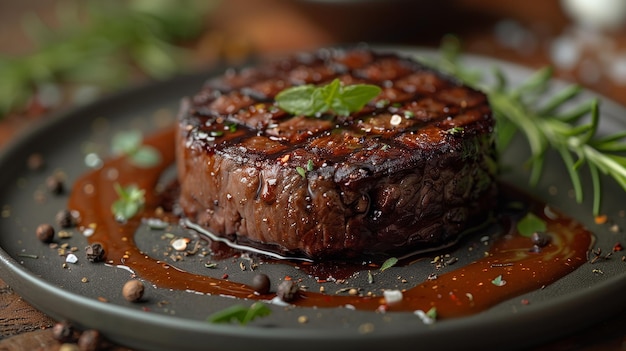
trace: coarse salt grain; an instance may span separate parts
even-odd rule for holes
[[[396,114],[393,114],[390,120],[390,124],[394,126],[399,126],[402,121],[402,117],[400,115]]]
[[[414,314],[420,318],[424,324],[430,325],[434,323],[435,321],[434,319],[429,316],[422,310],[417,310],[413,312],[415,313]]]
[[[384,298],[387,305],[391,305],[399,302],[403,300],[403,295],[401,291],[399,290],[384,290],[383,293]]]
[[[76,255],[72,254],[68,254],[65,261],[68,263],[72,263],[73,264],[77,263],[78,259]]]

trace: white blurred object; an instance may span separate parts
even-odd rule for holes
[[[579,24],[585,27],[596,30],[614,30],[623,27],[626,23],[626,0],[561,0],[562,6],[566,14]]]

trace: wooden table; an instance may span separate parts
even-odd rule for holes
[[[245,47],[262,54],[273,54],[337,44],[361,42],[437,47],[443,34],[456,33],[463,41],[464,51],[498,58],[536,68],[557,63],[551,50],[557,41],[578,43],[581,57],[570,66],[557,65],[556,75],[579,83],[626,106],[626,78],[609,69],[623,54],[626,58],[626,34],[623,30],[610,33],[594,34],[576,29],[564,14],[557,0],[500,0],[412,1],[374,1],[356,5],[334,4],[312,1],[266,0],[230,0],[222,3],[208,18],[207,35],[203,36],[196,47],[198,63],[218,57],[228,59],[238,48]],[[51,326],[56,322],[30,306],[0,280],[0,350],[56,350],[61,345],[52,337]],[[626,313],[621,313],[581,333],[543,345],[535,350],[626,350]],[[25,11],[36,11],[48,17],[53,3],[43,0],[4,1],[0,6],[0,51],[17,54],[27,52],[32,47],[19,28],[18,22]],[[19,132],[47,117],[36,112],[28,115],[11,116],[0,121],[0,148]],[[120,346],[111,346],[111,350],[126,350]]]

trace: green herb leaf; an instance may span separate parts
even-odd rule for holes
[[[344,87],[340,92],[339,99],[342,105],[347,108],[350,112],[357,111],[363,108],[364,105],[379,94],[380,94],[381,90],[378,86],[361,84],[355,85],[349,85]]]
[[[112,204],[111,209],[116,220],[123,222],[135,216],[143,206],[145,202],[145,191],[133,184],[123,188],[119,183],[115,183],[114,188],[119,198]]]
[[[396,257],[390,257],[384,262],[380,268],[380,270],[381,272],[389,268],[395,266],[393,265],[397,264],[398,260]]]
[[[546,222],[542,219],[529,211],[523,218],[521,218],[517,224],[517,230],[522,236],[529,237],[536,232],[544,232],[546,229]]]
[[[381,92],[381,88],[375,85],[361,84],[343,86],[339,79],[335,79],[330,83],[323,86],[317,87],[313,85],[304,85],[292,87],[281,91],[275,98],[276,102],[280,108],[294,115],[314,116],[332,110],[337,114],[346,116],[353,112],[358,111]]]
[[[313,106],[314,101],[312,97],[317,90],[316,86],[310,85],[303,85],[294,87],[281,91],[276,97],[276,101],[280,107],[284,110],[296,115],[310,115],[314,114],[316,110]]]
[[[271,313],[271,309],[261,302],[255,302],[249,308],[242,305],[234,305],[220,311],[216,312],[208,317],[208,321],[212,323],[228,323],[237,322],[242,325],[244,325],[259,317],[267,316]]]

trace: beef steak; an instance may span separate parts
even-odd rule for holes
[[[178,119],[177,144],[177,167],[181,191],[179,202],[188,219],[214,233],[235,240],[262,244],[284,253],[306,256],[310,258],[353,257],[365,254],[440,246],[455,240],[462,231],[482,220],[495,203],[497,191],[492,113],[485,95],[424,66],[408,57],[359,48],[355,49],[327,49],[297,55],[238,70],[230,69],[221,76],[208,81],[196,95],[183,101]],[[383,91],[362,109],[346,117],[327,112],[317,117],[291,115],[277,107],[273,97],[286,88],[303,84],[326,85],[336,77],[344,84],[368,83],[380,86]]]

